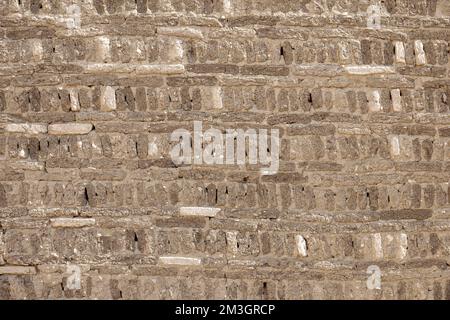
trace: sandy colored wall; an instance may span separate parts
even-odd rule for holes
[[[96,298],[117,299],[435,299],[450,298],[450,273],[448,267],[450,244],[450,97],[448,60],[450,33],[448,0],[385,0],[378,8],[375,1],[310,0],[136,0],[0,0],[0,299]],[[194,121],[201,121],[204,129],[279,129],[280,161],[276,174],[265,174],[259,165],[215,164],[175,165],[170,153],[175,144],[170,135],[179,128],[192,132]]]

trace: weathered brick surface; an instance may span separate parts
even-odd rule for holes
[[[168,299],[450,299],[450,271],[447,264],[450,251],[450,80],[449,75],[450,7],[447,0],[382,0],[381,29],[367,29],[367,7],[377,1],[359,0],[282,1],[216,0],[212,1],[170,0],[159,1],[97,0],[88,1],[0,0],[0,299],[47,298]],[[280,171],[274,175],[263,174],[253,165],[175,165],[170,156],[170,134],[178,128],[193,129],[193,121],[203,121],[204,127],[280,129]],[[368,266],[377,265],[382,273],[381,290],[370,290],[366,284]],[[75,290],[67,286],[67,264],[81,268],[81,287]],[[72,5],[78,5],[81,13],[79,22],[65,10]]]

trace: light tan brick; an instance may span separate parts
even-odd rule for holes
[[[54,135],[82,135],[87,134],[92,131],[93,127],[93,125],[89,123],[62,123],[60,124],[52,124],[48,126],[48,133]]]

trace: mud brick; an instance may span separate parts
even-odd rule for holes
[[[436,188],[436,205],[439,207],[443,207],[446,205],[448,196],[447,195],[447,186],[437,185]]]
[[[148,109],[151,110],[155,110],[159,108],[158,96],[158,92],[157,90],[152,88],[148,88],[146,97],[148,105],[147,106]],[[142,101],[139,99],[144,99],[139,96],[137,97],[138,101],[138,108],[141,107],[142,107]]]
[[[219,64],[197,64],[193,65],[187,65],[186,68],[187,71],[195,73],[216,73],[233,74],[237,74],[239,70],[239,67],[235,65]]]
[[[358,104],[362,114],[364,114],[368,113],[368,98],[365,92],[361,92],[361,91],[357,93],[357,98]]]
[[[299,185],[294,187],[293,191],[295,204],[296,208],[308,210],[311,210],[316,208],[316,198],[313,190],[310,186]]]
[[[437,59],[437,64],[440,65],[444,65],[448,63],[448,55],[447,44],[444,40],[444,42],[439,42],[434,44],[435,46],[436,53]]]
[[[14,96],[14,100],[18,108],[21,112],[25,112],[29,111],[30,107],[29,91],[22,91]]]
[[[422,189],[420,185],[418,184],[414,184],[412,187],[412,193],[411,198],[412,196],[411,206],[414,208],[419,208],[421,207]]]
[[[292,64],[293,60],[293,49],[289,41],[285,41],[281,47],[280,50],[280,54],[283,58],[285,63],[288,65]]]
[[[71,106],[70,95],[69,91],[64,89],[58,91],[58,98],[60,98],[62,111],[68,112],[71,110]]]
[[[341,151],[341,157],[344,159],[358,159],[359,155],[359,148],[357,139],[354,135],[353,137],[349,137],[341,138],[338,141],[339,148]],[[377,140],[372,140],[375,141]],[[378,147],[378,142],[377,145]]]
[[[422,145],[423,157],[426,161],[430,161],[433,155],[433,141],[429,139],[425,139],[427,140],[422,141]]]
[[[434,91],[430,89],[426,89],[425,92],[425,110],[428,112],[434,112],[435,107],[434,102],[435,104],[434,95]]]
[[[83,88],[78,91],[78,100],[79,106],[82,110],[86,110],[91,109],[92,98],[91,91],[85,88]]]
[[[434,185],[426,185],[423,191],[424,197],[423,196],[424,203],[424,207],[427,208],[431,208],[434,206],[435,200],[435,189]]]
[[[2,160],[6,158],[6,154],[7,150],[6,151],[7,143],[7,138],[4,136],[0,136],[0,159],[2,159]]]
[[[140,13],[146,13],[147,11],[147,0],[139,0],[136,2],[137,8],[137,12]]]
[[[363,64],[372,64],[371,41],[370,43],[370,40],[361,40],[361,44],[362,60]]]
[[[401,92],[402,108],[405,112],[411,112],[413,109],[414,108],[413,95],[410,90],[402,89],[399,91]]]
[[[379,41],[372,41],[371,43],[371,47],[373,54],[373,60],[374,64],[379,65],[383,65],[384,63],[384,53],[383,55],[384,47],[383,49],[384,45],[383,42]]]
[[[148,154],[148,137],[145,135],[139,135],[137,141],[137,153],[139,158],[142,159],[146,158]]]
[[[447,93],[439,90],[436,94],[437,94],[436,99],[436,106],[437,112],[442,113],[443,113],[447,112],[448,108],[448,106]]]
[[[432,215],[432,210],[424,209],[402,209],[404,210],[382,211],[380,217],[383,220],[385,220],[400,219],[398,220],[407,219],[424,220],[429,219]]]
[[[231,232],[226,232],[226,236],[228,247],[228,253],[235,254],[241,256],[257,256],[260,252],[258,237],[257,233],[243,232]]]
[[[289,70],[287,67],[269,66],[243,66],[241,67],[240,68],[240,72],[244,75],[258,75],[277,76],[286,76],[289,74]]]
[[[390,42],[385,42],[383,46],[384,46],[383,50],[384,62],[385,65],[393,65],[394,61],[394,52],[395,48],[393,44]]]
[[[345,191],[346,197],[345,196],[346,205],[347,209],[351,210],[355,210],[357,206],[357,192],[352,188],[347,188],[346,193]]]
[[[161,231],[157,233],[157,237],[158,241],[156,245],[156,250],[160,255],[175,254],[189,254],[195,252],[194,235],[192,231],[188,230],[182,230],[181,232]],[[168,264],[175,263],[174,259],[170,259],[166,258],[163,262]]]
[[[278,111],[283,112],[285,112],[289,110],[289,106],[288,91],[286,90],[281,89],[279,92],[277,97]]]
[[[7,231],[4,236],[4,242],[6,247],[5,256],[10,263],[15,263],[20,265],[34,263],[38,260],[47,258],[45,250],[42,246],[45,240],[45,237],[42,230],[23,229],[23,230],[16,229]]]
[[[392,107],[393,102],[391,96],[391,92],[390,94],[389,90],[382,90],[381,93],[381,99],[380,101],[384,112],[393,112],[393,105]]]
[[[256,87],[254,92],[255,108],[258,110],[266,110],[267,108],[267,104],[265,96],[266,96],[266,90],[262,87]],[[290,104],[292,109],[294,109],[293,105],[295,105],[295,99],[290,97]]]
[[[6,110],[7,106],[6,100],[5,93],[4,91],[0,91],[0,112],[2,112]]]
[[[135,99],[133,91],[129,87],[127,88],[119,89],[116,91],[116,95],[118,110],[129,110],[134,111],[135,109]]]
[[[415,139],[413,139],[412,144],[414,159],[420,161],[422,159],[421,154],[421,144],[419,139],[417,138]]]
[[[61,228],[56,228],[52,236],[52,244],[56,253],[63,259],[71,258],[75,260],[78,255],[88,255],[97,254],[98,251],[96,243],[96,234],[95,230],[91,229],[83,229]]]
[[[37,160],[39,156],[39,152],[40,146],[39,139],[32,137],[29,141],[29,155],[32,160]]]
[[[348,108],[350,112],[355,112],[357,109],[357,101],[356,92],[352,91],[348,91],[344,94],[346,95],[346,99],[348,104]]]
[[[450,128],[440,128],[439,131],[439,135],[442,137],[450,137]]]
[[[271,208],[277,207],[278,203],[277,198],[276,184],[257,184],[256,189],[259,207],[264,208],[270,207]],[[290,202],[290,197],[289,200]]]
[[[434,45],[432,41],[424,41],[423,45],[425,53],[426,53],[426,59],[429,64],[437,64],[437,61],[434,48]]]
[[[147,96],[146,89],[143,87],[140,87],[136,88],[136,98],[135,96],[136,104],[136,109],[139,111],[146,111],[147,109]]]
[[[325,210],[330,211],[334,211],[335,209],[335,201],[336,193],[332,190],[328,189],[326,190],[325,190],[323,195],[324,205]]]
[[[0,184],[0,207],[5,208],[3,207],[7,207],[7,189],[9,188],[4,188],[6,187],[2,184]]]
[[[445,268],[450,240],[448,229],[450,151],[448,57],[450,7],[445,0],[385,0],[382,6],[382,25],[387,28],[362,30],[370,1],[344,0],[315,1],[177,0],[84,0],[80,27],[68,21],[74,1],[1,1],[0,47],[0,299],[336,299],[444,299],[450,297],[450,282]],[[241,129],[269,127],[280,130],[279,170],[270,175],[263,170],[268,165],[174,165],[170,153],[176,143],[169,138],[176,129],[185,129],[192,135],[193,121],[203,121],[203,128]],[[382,270],[382,290],[367,290],[365,269],[374,264]],[[69,289],[67,263],[81,267],[81,290]]]

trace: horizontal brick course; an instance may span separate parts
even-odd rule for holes
[[[370,28],[370,1],[250,1],[246,0],[84,1],[78,18],[74,1],[56,1],[3,1],[0,7],[0,273],[0,299],[450,299],[450,274],[447,261],[450,244],[450,133],[449,26],[450,8],[445,0],[382,0],[380,27]],[[206,130],[278,130],[280,141],[278,170],[250,162],[250,148],[245,148],[245,164],[178,164],[170,156],[176,142],[170,136],[176,129],[194,130],[194,121],[202,121],[204,136]],[[381,268],[381,290],[369,290],[367,270],[374,266]],[[81,290],[72,290],[66,281],[72,270],[81,270]],[[268,153],[276,146],[269,142]],[[215,148],[210,155],[221,153]]]

